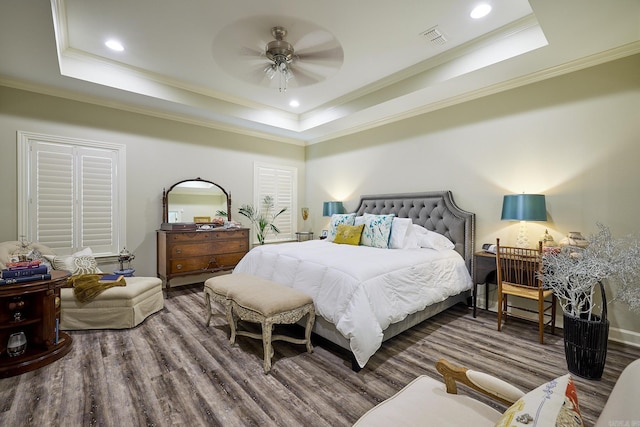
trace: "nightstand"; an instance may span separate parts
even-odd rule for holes
[[[297,241],[300,242],[306,241],[309,240],[313,240],[313,237],[314,233],[309,231],[305,231],[301,232],[296,232]]]
[[[474,284],[473,297],[473,317],[476,318],[477,300],[477,284],[485,284],[485,310],[488,310],[488,283],[496,284],[496,269],[497,271],[496,262],[496,254],[480,251],[474,254],[474,271],[473,280]]]

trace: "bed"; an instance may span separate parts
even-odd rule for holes
[[[234,273],[250,273],[301,290],[311,295],[316,306],[317,316],[313,332],[351,352],[354,370],[362,368],[383,342],[434,315],[458,303],[468,303],[471,294],[475,224],[475,215],[459,208],[455,203],[451,191],[393,194],[363,196],[354,214],[362,218],[365,214],[384,215],[394,214],[396,218],[409,218],[418,232],[443,234],[452,244],[452,250],[438,250],[418,248],[406,249],[382,249],[373,247],[345,245],[319,240],[259,246],[251,250],[234,269]]]

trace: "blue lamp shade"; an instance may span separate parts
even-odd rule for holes
[[[323,216],[331,216],[334,214],[341,214],[345,212],[344,206],[343,206],[342,202],[338,201],[332,201],[328,202],[324,202],[323,205]]]
[[[547,221],[545,196],[540,194],[517,194],[515,195],[505,195],[503,201],[501,220],[528,221]]]

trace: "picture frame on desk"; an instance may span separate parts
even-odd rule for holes
[[[328,236],[328,230],[322,230],[320,237],[321,240],[326,239]]]

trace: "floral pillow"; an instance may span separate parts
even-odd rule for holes
[[[361,245],[379,248],[388,248],[390,235],[394,216],[394,214],[382,215],[365,214],[364,215],[365,224],[361,240]]]
[[[584,426],[580,412],[575,385],[569,373],[547,383],[526,394],[505,411],[494,427],[521,426],[529,425],[536,426],[579,427]]]
[[[340,224],[350,225],[354,225],[356,214],[352,213],[350,214],[335,214],[331,216],[330,228],[327,240],[333,242],[336,236],[337,228]]]

